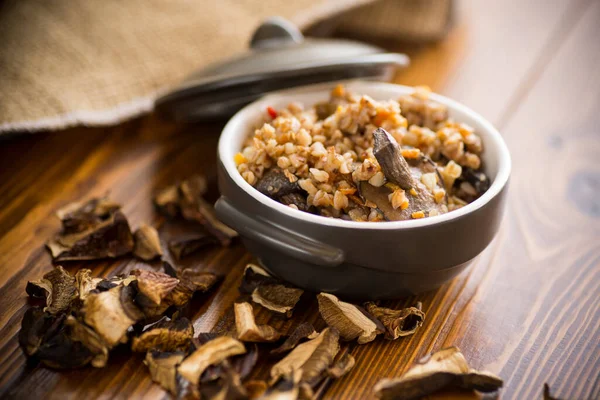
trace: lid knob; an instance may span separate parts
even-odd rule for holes
[[[296,26],[282,17],[271,17],[265,21],[257,28],[252,37],[250,43],[250,47],[255,49],[275,46],[279,46],[284,42],[290,42],[299,43],[303,42],[304,37]]]

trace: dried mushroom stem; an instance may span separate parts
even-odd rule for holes
[[[370,302],[365,304],[367,311],[380,321],[386,329],[385,339],[394,340],[403,336],[407,336],[412,334],[422,325],[425,318],[425,313],[421,311],[422,305],[419,301],[415,307],[410,307],[398,310],[387,308],[377,306],[375,303]]]
[[[416,399],[427,396],[447,387],[457,387],[476,390],[482,392],[494,392],[504,385],[500,378],[488,372],[481,372],[471,369],[459,349],[455,347],[451,347],[439,351],[421,360],[401,377],[392,379],[382,379],[375,385],[374,390],[376,398],[384,400],[399,399]]]
[[[382,327],[378,325],[375,321],[356,305],[341,301],[336,296],[325,293],[320,293],[317,297],[321,315],[328,325],[337,329],[344,340],[352,340],[357,339],[359,344],[367,343],[375,339],[378,334],[383,332]]]
[[[179,365],[178,370],[179,375],[193,385],[198,385],[202,373],[211,365],[217,364],[232,356],[242,354],[246,352],[243,343],[233,338],[224,336],[216,338],[199,347]]]
[[[133,251],[134,255],[144,260],[151,260],[156,258],[162,256],[162,251],[158,233],[155,228],[148,225],[142,225],[134,232],[134,247]]]
[[[257,325],[254,317],[252,305],[246,302],[234,304],[235,320],[237,335],[238,339],[245,342],[273,342],[279,340],[281,334],[274,328],[268,325]]]

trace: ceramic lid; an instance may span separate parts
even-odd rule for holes
[[[402,54],[388,53],[378,47],[348,40],[305,38],[293,24],[279,17],[274,17],[262,24],[255,32],[250,42],[250,49],[245,53],[233,59],[209,66],[191,75],[172,91],[156,100],[155,107],[159,113],[177,121],[188,122],[224,118],[230,116],[243,106],[269,92],[304,85],[355,78],[385,80],[390,78],[395,67],[408,65],[408,57]]]

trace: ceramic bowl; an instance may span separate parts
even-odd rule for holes
[[[268,95],[248,105],[233,116],[225,126],[218,145],[218,172],[221,197],[216,204],[216,212],[221,220],[238,231],[245,245],[271,273],[299,287],[316,292],[324,291],[338,295],[360,299],[394,298],[435,289],[461,272],[489,245],[499,228],[504,210],[504,201],[511,168],[511,159],[506,145],[498,131],[481,116],[464,105],[443,96],[432,94],[431,98],[447,106],[451,118],[471,125],[482,138],[484,149],[482,157],[484,169],[491,181],[491,186],[480,198],[460,209],[438,216],[416,220],[370,223],[328,218],[292,209],[260,193],[243,179],[236,169],[233,156],[241,150],[244,141],[263,120],[266,107],[282,108],[293,101],[302,103],[307,107],[329,98],[329,93],[335,83],[324,85],[310,86]],[[377,100],[395,99],[414,90],[410,87],[376,82],[357,81],[345,84],[353,93],[369,95]]]

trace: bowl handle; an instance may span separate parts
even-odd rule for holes
[[[303,236],[257,217],[251,217],[235,208],[226,197],[222,196],[216,201],[215,208],[218,217],[221,221],[235,230],[241,235],[257,242],[273,247],[277,250],[291,257],[299,259],[308,263],[324,266],[334,267],[340,264],[344,261],[344,254],[342,250],[336,248],[316,241],[307,237]]]

